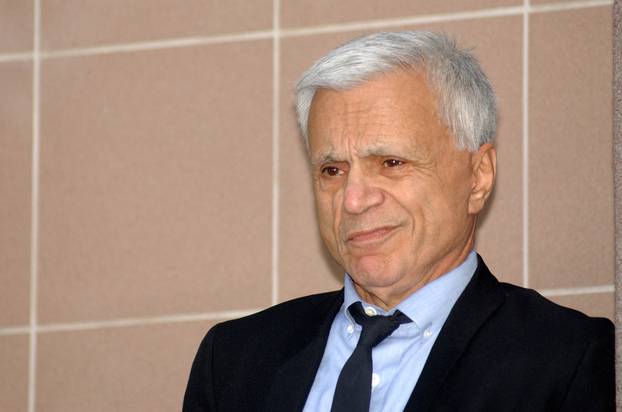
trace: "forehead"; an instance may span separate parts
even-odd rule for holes
[[[390,150],[396,146],[424,148],[437,143],[448,132],[439,119],[436,98],[428,86],[423,75],[418,73],[401,71],[376,78],[352,89],[344,91],[321,89],[317,91],[312,103],[309,118],[309,140],[311,152],[340,152],[344,150],[362,152],[373,150]]]

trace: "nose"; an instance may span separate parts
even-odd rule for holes
[[[361,173],[353,168],[348,175],[344,193],[344,208],[347,213],[352,214],[361,214],[374,207],[381,204],[384,200],[383,192],[378,188],[374,186],[369,177],[365,176]]]

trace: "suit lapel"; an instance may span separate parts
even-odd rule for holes
[[[266,411],[275,412],[281,411],[285,412],[302,411],[322,358],[332,323],[343,302],[343,292],[335,294],[335,298],[328,307],[321,308],[317,316],[316,322],[305,322],[303,335],[294,334],[296,341],[291,343],[297,347],[292,351],[293,355],[285,360],[278,369],[269,393],[266,399]]]
[[[429,409],[444,381],[457,361],[461,357],[468,345],[470,340],[491,315],[503,302],[504,298],[498,287],[498,282],[491,274],[478,254],[478,267],[473,277],[451,311],[433,347],[411,396],[404,411],[409,412],[423,412]]]

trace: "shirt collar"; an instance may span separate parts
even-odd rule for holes
[[[344,284],[344,301],[343,310],[346,317],[354,323],[346,309],[354,302],[361,301],[365,307],[372,306],[379,315],[387,315],[398,309],[409,317],[420,329],[433,324],[442,325],[448,316],[451,309],[471,279],[477,267],[477,256],[475,251],[471,251],[465,260],[458,266],[414,292],[390,311],[386,312],[381,308],[363,301],[356,291],[349,274],[345,273]]]

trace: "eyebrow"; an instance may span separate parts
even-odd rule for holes
[[[311,158],[311,164],[314,165],[337,162],[340,161],[334,152],[326,152],[325,153],[321,153]]]
[[[396,147],[390,143],[376,142],[356,151],[357,155],[362,158],[377,156],[393,156],[397,155],[405,149],[403,148]],[[331,149],[316,155],[311,158],[311,164],[314,165],[344,161],[345,160]]]

